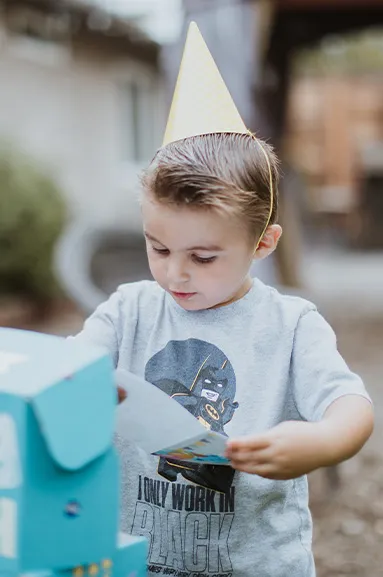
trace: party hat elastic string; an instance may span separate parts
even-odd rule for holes
[[[264,147],[258,138],[250,131],[248,131],[252,137],[257,143],[265,158],[267,164],[269,175],[270,200],[270,206],[267,220],[263,230],[258,240],[255,250],[255,252],[258,250],[260,242],[261,242],[265,234],[270,223],[273,211],[274,205],[274,192],[272,172],[269,157]]]

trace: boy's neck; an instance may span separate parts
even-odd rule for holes
[[[249,276],[247,276],[244,282],[238,291],[229,299],[210,308],[214,309],[222,307],[227,306],[239,300],[245,296],[251,289],[253,285],[253,279]]]

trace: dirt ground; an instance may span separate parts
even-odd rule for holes
[[[365,318],[337,311],[332,306],[324,311],[338,335],[339,348],[351,368],[362,376],[375,403],[376,423],[374,434],[361,453],[340,467],[340,486],[335,490],[329,483],[328,473],[322,470],[310,475],[311,499],[311,507],[314,523],[314,551],[317,567],[317,577],[381,577],[383,572],[383,452],[380,441],[383,433],[383,383],[381,383],[383,371],[383,315],[381,311]],[[69,309],[63,314],[54,315],[35,328],[44,332],[64,334],[74,333],[80,328],[83,318]]]

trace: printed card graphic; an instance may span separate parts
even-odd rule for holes
[[[20,457],[18,445],[16,425],[11,415],[4,413],[0,413],[0,489],[16,489],[21,483],[22,478],[21,469]]]
[[[155,454],[160,456],[164,456],[170,459],[180,460],[197,463],[227,464],[227,458],[220,456],[225,449],[225,440],[221,435],[213,433],[208,433],[202,438],[198,437],[198,440],[189,443],[188,445],[180,447],[180,446],[169,447],[164,450],[157,451]]]

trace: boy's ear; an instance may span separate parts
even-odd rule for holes
[[[274,224],[269,226],[264,234],[257,247],[254,253],[254,259],[259,260],[265,258],[271,254],[276,248],[279,240],[282,234],[282,230],[281,226],[277,224]]]

